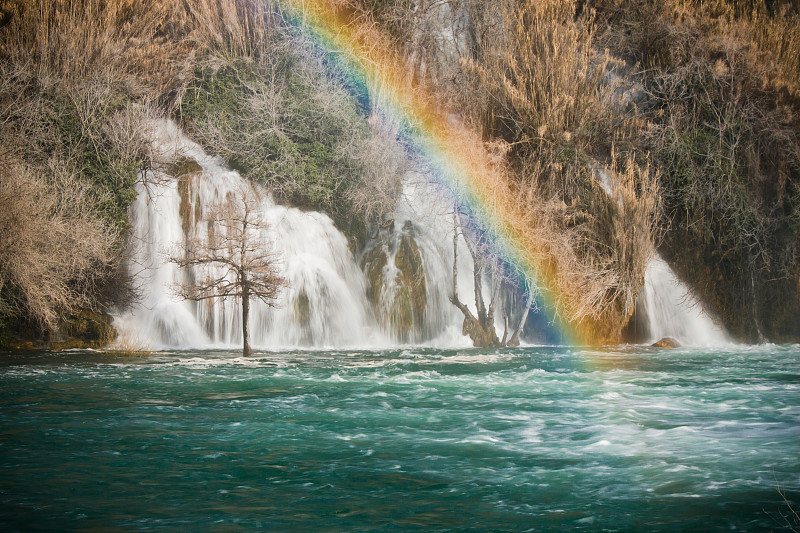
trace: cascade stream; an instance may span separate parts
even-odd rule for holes
[[[207,348],[241,345],[241,315],[238,300],[186,301],[176,295],[176,287],[203,274],[199,266],[183,270],[169,260],[170,250],[190,238],[206,239],[210,229],[206,211],[228,198],[258,192],[260,213],[267,224],[258,237],[277,252],[281,273],[288,281],[274,309],[257,300],[251,300],[250,327],[254,348],[303,347],[382,347],[408,343],[441,346],[469,346],[469,339],[461,334],[462,314],[447,300],[452,287],[452,208],[432,192],[424,177],[410,172],[390,227],[381,229],[361,253],[354,254],[347,240],[326,215],[276,204],[269,195],[225,166],[221,158],[211,157],[184,135],[173,121],[158,121],[152,127],[152,155],[162,170],[154,171],[146,186],[140,183],[138,196],[130,211],[133,233],[129,269],[139,282],[140,304],[114,317],[123,336],[144,342],[151,348]],[[685,344],[725,344],[727,337],[660,257],[654,257],[646,271],[645,286],[637,302],[636,326],[649,342],[670,335]],[[462,241],[458,257],[458,288],[463,302],[474,302],[470,256]],[[413,279],[397,265],[417,264]],[[220,267],[204,267],[221,276]]]
[[[461,316],[447,299],[452,271],[452,244],[449,249],[445,215],[436,218],[435,213],[444,213],[443,206],[434,206],[410,179],[389,235],[370,246],[381,247],[388,259],[380,266],[380,300],[372,304],[367,297],[367,278],[350,248],[346,238],[326,215],[279,205],[236,172],[226,168],[222,160],[206,154],[199,145],[187,139],[174,122],[160,121],[153,125],[152,148],[155,159],[167,170],[155,171],[147,188],[140,184],[138,196],[130,211],[133,230],[130,269],[140,282],[141,303],[115,318],[120,330],[137,340],[144,339],[151,348],[204,348],[241,345],[241,316],[238,302],[233,299],[195,302],[183,300],[175,294],[177,285],[203,274],[196,266],[183,271],[169,260],[170,250],[189,237],[206,238],[209,230],[205,212],[231,196],[260,192],[259,210],[268,226],[259,237],[277,252],[281,271],[288,283],[280,294],[278,307],[270,308],[258,300],[251,300],[250,327],[254,348],[301,346],[316,347],[380,347],[412,342],[464,347],[469,341],[460,334]],[[398,304],[398,269],[394,264],[400,243],[405,236],[412,237],[424,275],[422,311],[412,326],[401,332],[392,327]],[[468,296],[470,265],[464,262],[465,250],[459,259],[459,280]],[[206,266],[219,275],[222,270]]]
[[[637,313],[641,313],[643,320],[638,321],[644,328],[646,333],[645,338],[652,342],[665,337],[673,337],[683,344],[700,345],[713,345],[728,344],[730,340],[724,329],[717,324],[694,296],[688,286],[681,281],[660,255],[656,254],[648,264],[645,273],[645,284],[637,301]]]

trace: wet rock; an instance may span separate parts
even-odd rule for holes
[[[681,344],[675,338],[671,337],[665,337],[651,345],[652,347],[665,348],[677,348],[681,346]]]
[[[82,310],[67,319],[61,330],[63,334],[66,338],[61,342],[68,344],[72,347],[99,347],[104,346],[114,341],[117,337],[117,333],[112,324],[112,318],[110,315],[89,310]],[[77,344],[83,346],[73,346]]]
[[[310,326],[311,316],[311,302],[305,290],[301,289],[293,304],[294,310],[294,319],[301,332],[300,344],[309,346],[314,344]]]
[[[33,329],[20,329],[14,339],[6,339],[3,345],[6,349],[17,350],[57,350],[101,348],[106,346],[115,341],[118,335],[112,324],[113,318],[108,314],[85,309],[77,312],[63,321],[57,331],[48,335],[44,334]]]
[[[421,254],[413,236],[413,227],[407,225],[400,234],[393,234],[384,237],[384,244],[376,245],[362,257],[362,267],[367,277],[367,296],[384,325],[399,342],[412,342],[419,340],[424,324],[424,316],[427,302],[426,283]]]
[[[179,178],[202,171],[202,168],[199,163],[193,159],[184,157],[179,158],[168,167],[168,173],[172,176]]]

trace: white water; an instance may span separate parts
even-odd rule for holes
[[[650,341],[656,341],[665,337],[674,337],[683,344],[700,345],[713,345],[728,344],[730,340],[724,329],[719,326],[704,309],[685,284],[681,281],[670,267],[657,253],[648,265],[645,274],[645,284],[637,302],[637,307],[646,317],[646,325]]]
[[[254,189],[254,185],[226,167],[220,159],[208,156],[199,145],[187,139],[173,122],[160,121],[152,127],[152,151],[155,160],[164,168],[178,160],[196,161],[203,170],[181,178],[188,181],[181,191],[178,179],[163,172],[155,173],[148,189],[139,184],[139,194],[130,211],[134,235],[131,256],[131,271],[140,281],[141,303],[115,318],[124,338],[145,339],[150,348],[203,348],[241,345],[240,303],[235,299],[194,302],[183,300],[175,294],[177,284],[204,274],[197,266],[183,271],[168,260],[169,251],[189,237],[206,238],[208,233],[207,210],[231,196],[260,192],[259,210],[268,227],[259,237],[279,253],[281,273],[289,282],[280,295],[278,308],[271,308],[257,300],[251,300],[250,325],[253,347],[262,348],[298,346],[321,347],[381,347],[399,343],[389,327],[378,318],[389,313],[376,313],[366,297],[366,279],[345,238],[326,215],[277,205],[268,194]],[[395,216],[394,240],[411,230],[421,255],[427,291],[424,324],[407,341],[445,346],[464,346],[469,341],[460,334],[461,317],[447,299],[452,273],[452,243],[446,229],[447,209],[428,200],[432,194],[409,184]],[[384,270],[386,297],[381,299],[386,308],[392,307],[397,275],[393,254],[387,254],[389,261]],[[468,252],[462,250],[459,269],[460,287],[464,298],[471,298],[469,264],[462,264]],[[209,269],[221,276],[222,270]],[[183,217],[180,211],[183,193]]]
[[[683,344],[701,346],[728,344],[730,340],[724,329],[717,324],[694,296],[688,286],[680,280],[672,269],[656,251],[645,270],[645,283],[636,303],[637,313],[644,315],[644,324],[649,342],[654,342],[667,337],[673,337]],[[611,198],[615,195],[616,181],[605,170],[598,168],[597,176],[599,184]]]

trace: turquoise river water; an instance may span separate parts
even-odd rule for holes
[[[303,351],[258,353],[248,358],[226,351],[158,353],[144,358],[120,358],[92,352],[16,355],[0,353],[0,530],[365,531],[782,531],[791,506],[800,510],[800,350],[796,345],[666,350],[636,347],[601,350],[549,347],[494,351],[412,348],[389,351]]]

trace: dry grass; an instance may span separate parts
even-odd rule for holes
[[[113,2],[102,0],[7,0],[0,5],[0,10],[9,21],[0,35],[0,56],[7,62],[30,69],[40,79],[56,78],[60,84],[96,77],[99,72],[125,86],[131,96],[146,94],[168,106],[177,102],[193,72],[195,59],[208,51],[228,56],[249,57],[257,53],[270,30],[270,19],[273,15],[266,3],[229,0],[192,0],[187,2],[122,0]]]
[[[589,3],[595,7],[604,23],[602,43],[622,56],[635,60],[645,69],[668,70],[689,62],[698,55],[715,61],[714,54],[732,46],[742,57],[759,86],[796,99],[800,97],[800,32],[796,31],[800,24],[800,8],[791,0],[779,0],[772,2],[744,2],[733,0],[673,0],[651,3],[640,2],[633,0],[595,0]]]
[[[797,272],[800,261],[800,132],[800,9],[795,1],[779,1],[767,3],[721,0],[645,3],[626,0],[593,1],[603,28],[600,42],[642,67],[639,76],[649,95],[645,117],[652,123],[640,138],[639,148],[652,154],[653,163],[660,168],[664,187],[665,223],[673,228],[665,240],[665,247],[684,275],[692,277],[701,298],[721,317],[733,334],[755,342],[761,337],[788,340],[800,335],[800,323],[791,317],[797,314]]]
[[[153,354],[153,350],[149,342],[138,332],[130,330],[125,330],[103,348],[103,352],[109,355],[127,357],[139,357],[148,356]]]

